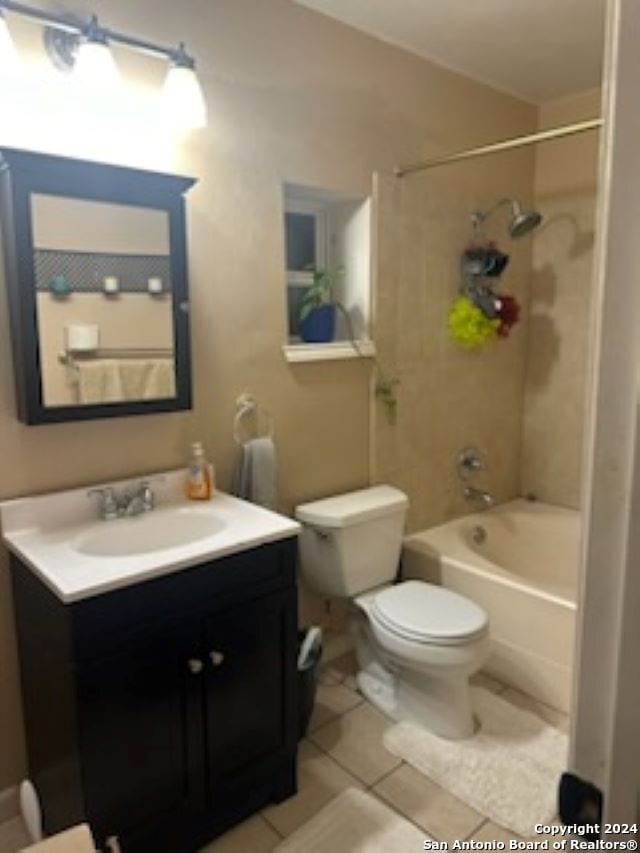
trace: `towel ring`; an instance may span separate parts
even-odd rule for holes
[[[245,416],[252,415],[256,416],[258,434],[260,430],[259,420],[261,415],[266,420],[265,429],[265,435],[260,435],[256,437],[264,437],[273,438],[274,434],[274,420],[271,412],[260,404],[250,394],[243,394],[236,399],[236,413],[233,424],[233,437],[236,444],[241,445],[244,443],[240,434],[242,421]]]

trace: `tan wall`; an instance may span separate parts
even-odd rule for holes
[[[599,133],[593,133],[541,145],[536,150],[535,204],[546,219],[534,236],[523,434],[522,491],[534,493],[539,499],[568,507],[579,507],[582,472],[592,275]],[[540,109],[539,125],[542,129],[600,115],[600,92],[593,91],[551,102]]]
[[[75,324],[96,324],[99,330],[101,348],[133,348],[172,349],[174,340],[172,303],[170,297],[153,297],[146,293],[121,293],[115,298],[106,298],[103,294],[89,293],[74,293],[64,300],[55,299],[48,293],[37,293],[38,324],[44,404],[48,406],[72,405],[78,402],[77,384],[74,380],[73,369],[61,363],[58,356],[65,346],[65,326]]]
[[[159,136],[147,142],[118,128],[108,160],[193,174],[200,180],[187,199],[195,393],[195,411],[189,413],[29,428],[16,422],[7,314],[0,315],[0,408],[1,496],[8,497],[182,465],[191,439],[202,437],[218,468],[221,487],[228,486],[234,455],[231,426],[236,396],[250,389],[274,412],[283,508],[302,500],[364,485],[369,481],[370,365],[359,361],[288,366],[280,350],[286,336],[282,214],[282,182],[317,185],[356,194],[370,194],[373,170],[389,172],[394,163],[530,129],[536,124],[532,107],[282,0],[221,0],[215,3],[177,4],[162,0],[80,0],[74,9],[97,12],[111,26],[171,44],[183,37],[197,57],[210,108],[210,127],[167,154],[166,140]],[[509,184],[495,169],[496,185],[482,178],[477,199],[467,198],[468,172],[458,172],[449,186],[462,197],[445,203],[439,194],[444,184],[423,179],[402,185],[430,199],[442,239],[436,246],[444,273],[433,278],[429,289],[442,295],[455,289],[455,264],[472,202],[489,202]],[[7,572],[0,573],[0,788],[17,780],[24,771],[15,653]],[[4,142],[38,149],[46,142],[73,156],[104,156],[109,139],[98,134],[70,135],[64,148],[60,124],[53,121],[35,133],[3,125]],[[130,79],[160,84],[162,63],[118,51],[118,60]],[[508,350],[497,350],[487,357],[481,383],[508,361]],[[531,185],[528,160],[511,166],[519,192]],[[465,354],[455,353],[462,369],[449,371],[447,380],[470,382]],[[420,288],[412,299],[424,301],[425,316],[441,307]],[[15,26],[22,42],[39,45],[36,30]],[[496,411],[495,420],[508,419],[510,431],[517,431],[517,417],[503,407]],[[381,316],[389,303],[390,272],[381,284]],[[438,409],[440,426],[445,416],[458,424],[461,413],[455,407]],[[426,473],[418,491],[408,482],[414,499],[431,487]],[[387,250],[387,269],[395,263]],[[405,343],[414,344],[418,329]]]

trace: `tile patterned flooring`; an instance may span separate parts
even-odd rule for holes
[[[296,796],[278,805],[270,806],[207,846],[202,853],[270,853],[281,841],[304,823],[347,787],[366,789],[435,839],[450,842],[456,839],[499,840],[507,841],[515,836],[492,823],[479,813],[386,751],[382,742],[383,731],[393,723],[362,698],[355,690],[355,663],[350,653],[325,665],[321,673],[316,705],[307,737],[299,746],[299,791]],[[564,729],[568,726],[566,715],[498,682],[486,675],[480,674],[474,679],[475,683],[502,695],[511,702],[537,714],[550,723]],[[0,825],[0,853],[16,853],[25,842],[20,820],[15,819]]]

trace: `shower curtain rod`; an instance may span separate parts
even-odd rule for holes
[[[582,121],[568,125],[537,132],[529,135],[513,138],[448,155],[424,161],[397,167],[394,170],[396,177],[402,177],[409,174],[460,161],[518,148],[598,129],[605,123],[601,117]]]

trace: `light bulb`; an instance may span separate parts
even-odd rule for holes
[[[4,74],[13,72],[17,69],[18,59],[16,49],[5,18],[2,9],[0,9],[0,73]]]
[[[94,16],[83,37],[78,49],[74,67],[74,79],[89,91],[95,94],[103,94],[109,90],[115,90],[119,77],[117,67],[104,33],[99,27],[97,20]]]
[[[88,86],[96,85],[102,87],[115,83],[118,75],[116,65],[108,45],[95,42],[88,41],[82,43],[78,50],[74,71],[76,78],[84,84]]]
[[[205,127],[207,123],[207,108],[201,85],[195,71],[194,62],[186,53],[182,44],[172,59],[172,63],[165,80],[163,96],[165,103],[165,109],[171,121],[181,128],[186,129],[197,129]]]

